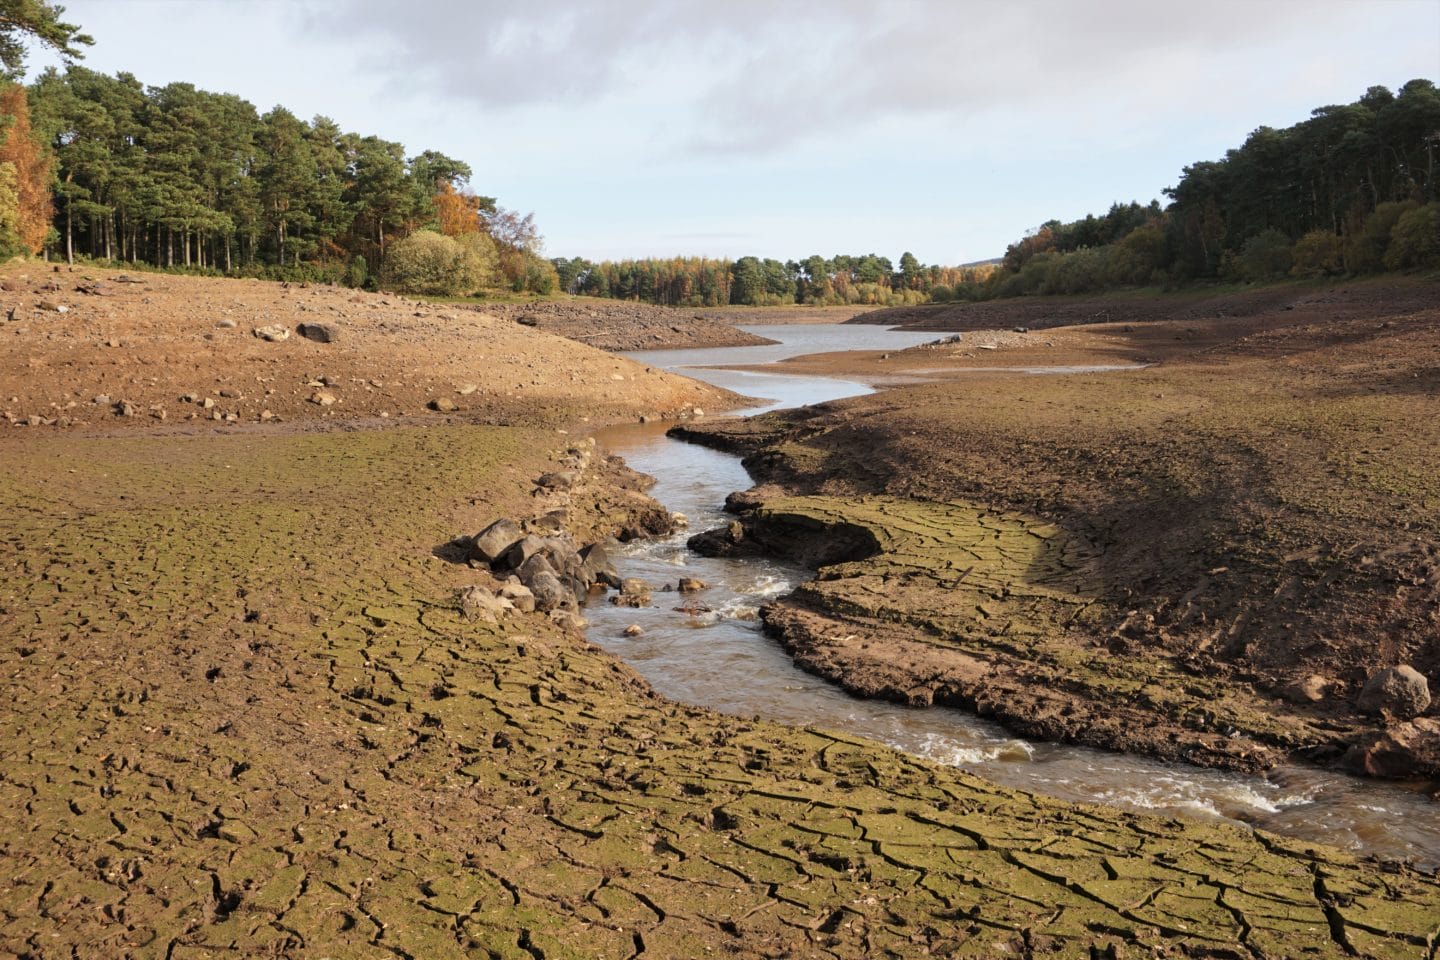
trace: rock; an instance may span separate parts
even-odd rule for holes
[[[326,344],[336,342],[340,335],[338,328],[332,324],[307,322],[299,324],[296,329],[300,336],[311,341]]]
[[[658,504],[654,504],[632,515],[629,521],[620,530],[619,539],[624,542],[656,536],[667,535],[674,531],[673,522],[670,512]]]
[[[253,335],[268,342],[283,342],[290,337],[291,331],[288,327],[276,324],[258,327],[253,330]]]
[[[338,398],[332,393],[324,391],[318,391],[309,398],[309,402],[322,406],[329,406],[335,404]]]
[[[214,408],[215,402],[213,398],[206,397],[199,403],[203,408],[208,410]]]
[[[689,523],[688,516],[680,512],[675,512],[671,514],[671,521],[674,528],[683,528],[688,527]]]
[[[499,596],[510,601],[516,610],[523,612],[533,612],[536,608],[536,600],[532,591],[521,583],[511,578],[500,589],[498,593]]]
[[[462,612],[466,619],[472,621],[497,622],[510,607],[510,602],[498,597],[482,586],[473,585],[460,591],[457,598]]]
[[[1357,704],[1361,710],[1371,713],[1384,713],[1401,720],[1408,720],[1421,714],[1429,707],[1431,700],[1426,677],[1407,665],[1398,665],[1381,670],[1370,677],[1361,691]]]
[[[623,635],[627,637],[637,637],[643,635],[644,629],[637,624],[631,624],[622,631]]]
[[[52,312],[63,313],[68,312],[68,307],[62,304],[58,304],[52,301],[44,300],[37,304],[38,309],[48,312]]]
[[[1311,675],[1292,682],[1281,688],[1279,692],[1281,697],[1292,703],[1299,704],[1316,703],[1323,700],[1327,689],[1334,681],[1319,675]]]
[[[534,596],[535,606],[538,611],[547,613],[559,609],[573,609],[576,605],[574,593],[566,588],[554,573],[541,572],[527,585]]]
[[[696,578],[682,577],[678,581],[677,588],[680,593],[695,593],[707,589],[709,585],[704,581]]]
[[[614,564],[609,548],[605,542],[598,542],[584,547],[579,554],[582,560],[581,578],[590,584],[599,583],[611,588],[620,589],[622,582],[617,569]]]
[[[222,319],[216,323],[216,327],[218,328],[227,329],[234,328],[238,325],[235,320],[226,318],[227,319]]]
[[[135,416],[136,412],[134,405],[127,401],[122,400],[114,406],[116,415],[124,417],[130,417]]]
[[[220,397],[228,399],[243,399],[242,394],[237,390],[230,388],[224,388],[219,391]]]
[[[456,389],[456,393],[465,396],[471,395],[477,391],[478,387],[476,384],[470,383],[460,385]]]
[[[651,588],[644,580],[637,578],[627,578],[622,581],[619,594],[611,598],[611,602],[617,605],[632,607],[641,607],[651,605]]]
[[[458,411],[459,407],[454,401],[448,398],[436,398],[429,401],[427,405],[430,410],[445,413]]]
[[[1440,770],[1440,718],[1418,718],[1398,725],[1352,746],[1346,753],[1342,762],[1351,771],[1370,776],[1399,779],[1407,779],[1433,775]]]
[[[549,618],[562,628],[578,632],[582,631],[587,625],[587,621],[575,611],[567,609],[557,609],[549,612]]]
[[[516,569],[516,574],[523,584],[529,585],[541,573],[547,573],[559,577],[559,573],[551,563],[547,553],[542,550],[533,554]]]
[[[507,549],[501,558],[497,561],[497,565],[507,570],[519,570],[534,554],[543,552],[545,548],[545,539],[534,535],[524,535]]]
[[[92,399],[92,403],[96,405],[110,405],[112,402],[111,397],[107,394],[99,394]]]
[[[467,559],[472,562],[478,561],[487,564],[493,564],[503,556],[524,534],[520,527],[515,521],[508,519],[501,519],[494,522],[472,538],[469,554]]]
[[[569,491],[578,479],[578,474],[573,471],[557,471],[543,474],[535,480],[537,486],[550,490],[561,491]]]

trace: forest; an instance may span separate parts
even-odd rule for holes
[[[496,287],[551,293],[556,284],[553,266],[540,256],[541,239],[532,216],[522,216],[467,188],[473,171],[466,163],[429,149],[409,157],[402,143],[345,131],[324,116],[305,121],[279,106],[264,114],[236,95],[206,92],[184,82],[149,88],[127,72],[111,77],[72,64],[65,71],[47,70],[27,88],[11,87],[0,95],[7,130],[0,157],[15,169],[0,176],[0,247],[66,259],[84,258],[199,271],[372,285],[383,283],[429,293],[466,293]]]

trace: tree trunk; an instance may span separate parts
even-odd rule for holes
[[[66,259],[68,264],[73,266],[73,221],[72,202],[67,202],[66,215]]]

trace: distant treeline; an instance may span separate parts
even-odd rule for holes
[[[994,266],[964,267],[923,266],[909,251],[901,256],[898,271],[889,258],[873,254],[824,257],[817,255],[796,262],[749,256],[736,259],[682,258],[591,262],[582,258],[553,260],[563,290],[570,293],[675,306],[691,306],[808,304],[817,305],[863,304],[896,305],[925,302],[936,295],[948,296],[957,285],[982,283]]]
[[[1433,81],[1416,78],[1403,86],[1398,95],[1381,86],[1372,87],[1353,105],[1318,107],[1307,120],[1285,129],[1259,128],[1222,159],[1185,166],[1179,183],[1167,191],[1169,206],[1116,205],[1105,215],[1067,223],[1050,221],[1008,248],[1000,269],[980,288],[961,288],[961,296],[1010,296],[1026,294],[1079,293],[1130,286],[1183,283],[1214,278],[1244,281],[1378,272],[1440,265],[1440,95]]]
[[[371,284],[390,267],[392,246],[426,228],[465,244],[420,243],[421,251],[463,260],[465,286],[554,287],[554,269],[538,255],[540,239],[531,218],[519,216],[465,189],[472,174],[469,165],[429,149],[410,157],[401,143],[344,131],[324,116],[305,122],[280,106],[262,115],[236,95],[206,92],[183,82],[148,88],[127,72],[111,77],[73,65],[63,73],[48,69],[28,88],[28,99],[2,100],[11,143],[28,123],[50,171],[53,221],[39,231],[0,233],[0,245],[21,246],[69,259],[76,256],[223,272]],[[414,244],[402,266],[413,270],[417,261]],[[4,179],[0,176],[0,228],[4,220]]]
[[[1440,94],[1432,81],[1417,78],[1395,92],[1373,86],[1354,104],[1317,108],[1308,120],[1282,130],[1262,127],[1222,159],[1185,166],[1179,183],[1165,192],[1172,202],[1114,204],[1106,213],[1071,222],[1049,221],[1008,248],[1000,264],[966,268],[922,266],[909,252],[901,257],[898,271],[888,258],[871,255],[785,261],[744,257],[734,261],[697,258],[655,259],[592,263],[584,259],[554,260],[562,288],[568,292],[670,305],[773,304],[901,304],[1039,294],[1071,294],[1150,285],[1172,286],[1215,279],[1246,281],[1378,272],[1440,265]]]

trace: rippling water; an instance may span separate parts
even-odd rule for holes
[[[986,720],[943,708],[919,709],[853,698],[827,682],[798,670],[779,646],[759,632],[757,608],[810,577],[808,570],[776,561],[711,559],[689,552],[684,531],[672,538],[628,545],[621,561],[623,575],[642,577],[657,588],[653,607],[635,610],[597,602],[589,606],[590,638],[631,663],[665,696],[735,714],[800,725],[814,725],[866,736],[928,759],[965,768],[999,783],[1071,800],[1103,802],[1127,809],[1171,815],[1226,819],[1387,858],[1409,858],[1428,868],[1440,866],[1440,808],[1421,793],[1398,786],[1300,767],[1282,767],[1261,778],[1067,746],[1025,742]],[[730,520],[719,510],[727,494],[752,484],[736,457],[665,438],[663,425],[615,427],[596,434],[601,445],[659,480],[651,494],[672,510],[687,514],[694,532]],[[637,358],[773,400],[765,406],[789,406],[869,392],[866,385],[828,379],[755,374],[692,368],[750,351],[769,350],[771,357],[852,347],[851,331],[865,333],[866,349],[897,349],[932,337],[910,334],[886,343],[879,328],[809,325],[798,327],[746,327],[786,343],[779,346],[638,354]],[[658,590],[684,575],[706,581],[710,588],[692,596]],[[643,636],[626,638],[622,631],[632,623],[643,627]]]

